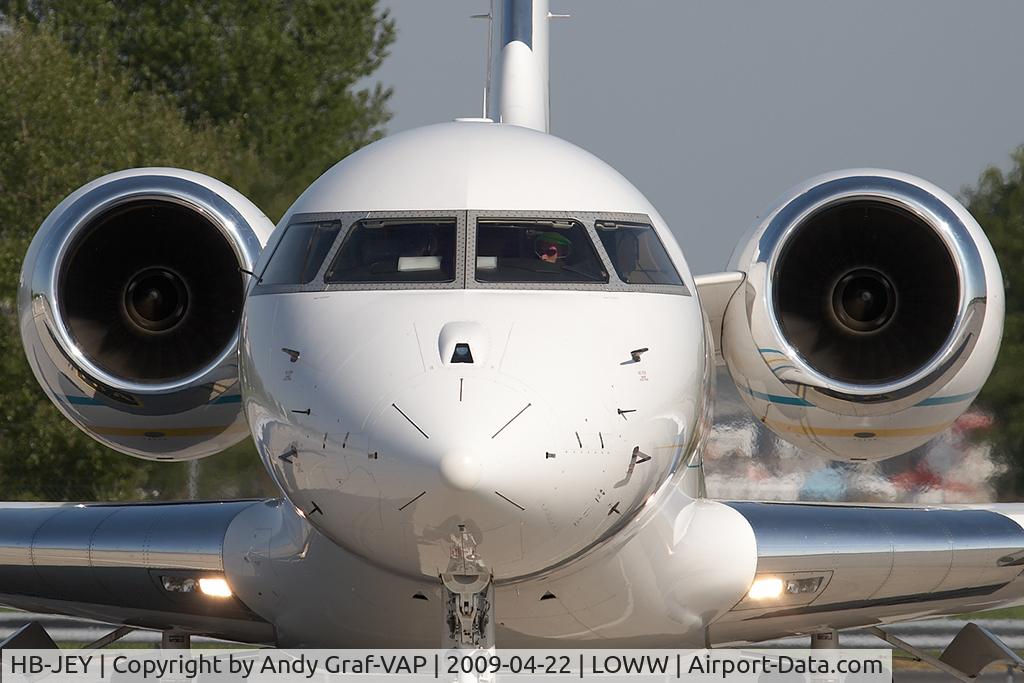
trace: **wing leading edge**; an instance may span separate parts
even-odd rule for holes
[[[238,597],[211,597],[197,590],[182,592],[166,588],[191,580],[224,577],[224,543],[229,525],[240,513],[258,501],[119,505],[97,504],[0,504],[0,604],[37,612],[54,612],[102,621],[165,631],[176,630],[245,642],[270,643],[275,640],[274,628],[245,605]]]
[[[708,641],[716,646],[994,608],[1024,601],[1024,528],[1024,504],[963,508],[906,508],[819,504],[725,502],[753,531],[757,555],[754,581],[782,582],[779,596],[758,600],[746,596],[709,626]],[[301,605],[278,607],[298,614],[266,618],[266,605],[247,605],[239,595],[259,602],[253,587],[269,577],[256,566],[270,548],[260,530],[269,533],[281,511],[258,501],[212,503],[110,505],[0,504],[0,604],[33,611],[46,611],[164,631],[182,631],[244,642],[276,644],[280,639],[278,619],[309,618]],[[197,592],[181,593],[167,590],[164,579],[200,578],[224,576],[238,583],[235,597],[216,599]],[[318,567],[306,580],[314,583],[328,575],[355,575],[351,560],[340,565],[328,547],[315,552]],[[419,618],[432,620],[431,604],[408,599],[416,585],[398,587],[394,605],[384,612],[415,616],[405,602],[428,608]],[[307,566],[305,549],[291,561],[275,564],[275,572]],[[304,643],[300,628],[291,639]]]
[[[752,526],[756,539],[758,558],[754,584],[763,588],[760,599],[748,595],[711,627],[711,640],[717,644],[754,642],[765,639],[1001,607],[1024,599],[1021,552],[1024,548],[1024,530],[1016,519],[1024,516],[1024,506],[1009,505],[963,508],[907,508],[872,506],[784,503],[728,502]]]

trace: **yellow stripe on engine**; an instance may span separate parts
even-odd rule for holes
[[[883,438],[888,437],[908,437],[937,434],[946,428],[949,423],[945,423],[920,427],[879,429],[863,428],[852,429],[844,428],[815,427],[805,424],[766,420],[765,424],[774,430],[783,432],[801,434],[807,436],[830,437],[854,437],[860,434]],[[866,436],[857,438],[872,438]]]
[[[177,428],[153,428],[145,429],[108,426],[94,427],[90,430],[100,435],[117,436],[135,436],[157,438],[207,436],[213,436],[225,433],[235,433],[247,429],[244,424],[230,423],[232,424],[199,427]]]

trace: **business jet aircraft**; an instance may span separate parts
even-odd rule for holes
[[[860,169],[819,176],[787,192],[740,244],[726,272],[694,278],[665,220],[634,186],[595,156],[547,133],[547,2],[506,0],[495,13],[495,56],[487,119],[459,120],[386,137],[336,164],[301,195],[276,227],[244,196],[208,176],[172,168],[131,169],[98,178],[67,197],[42,224],[25,259],[18,305],[26,352],[41,387],[69,420],[110,447],[140,458],[175,461],[211,456],[250,435],[282,494],[281,499],[163,504],[7,504],[0,509],[0,603],[142,628],[288,646],[358,647],[721,646],[803,633],[826,642],[836,630],[1008,605],[1024,599],[1024,508],[1014,505],[912,508],[713,501],[705,497],[701,456],[711,432],[714,367],[724,362],[752,413],[783,439],[839,461],[877,460],[906,452],[938,434],[966,409],[992,369],[1003,325],[1003,283],[993,251],[975,220],[946,191],[905,173]]]

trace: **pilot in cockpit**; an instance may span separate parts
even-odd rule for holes
[[[534,250],[539,259],[548,263],[555,263],[568,257],[571,252],[572,243],[569,239],[557,233],[551,232],[546,232],[538,234],[534,241]]]

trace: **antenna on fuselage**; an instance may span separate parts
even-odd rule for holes
[[[499,122],[528,127],[544,132],[549,131],[549,19],[566,18],[570,15],[549,13],[549,0],[492,0],[489,14],[474,16],[489,19],[488,57],[484,102],[484,112],[486,117]]]
[[[486,59],[486,67],[485,86],[483,91],[481,117],[488,118],[488,99],[491,88],[492,80],[493,48],[495,0],[490,0],[491,7],[488,13],[471,15],[473,19],[488,19],[488,36],[485,59]]]

